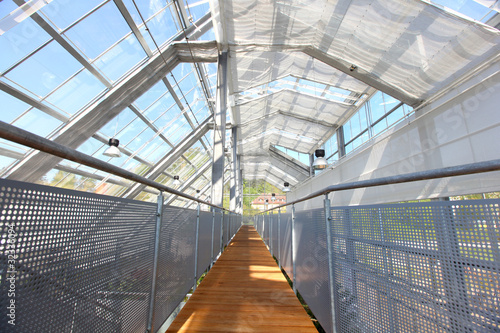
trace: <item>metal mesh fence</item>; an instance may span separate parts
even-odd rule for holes
[[[278,241],[280,237],[278,226],[278,214],[274,214],[276,215],[272,215],[272,217],[273,221],[271,225],[272,231],[272,254],[277,258],[279,258],[279,241]]]
[[[331,226],[332,238],[335,317],[337,332],[500,332],[500,199],[489,200],[457,201],[440,201],[405,204],[341,207],[331,210]],[[295,228],[297,252],[295,256],[297,288],[327,332],[333,331],[329,305],[330,299],[326,229],[324,209],[296,212]],[[290,276],[292,271],[291,235],[291,214],[281,214],[281,264]],[[263,216],[256,216],[255,221],[258,231],[263,237],[267,234]]]
[[[202,275],[211,263],[211,255],[210,251],[212,247],[212,230],[213,216],[212,212],[208,212],[202,211],[200,213],[199,236],[199,240],[198,249],[199,247],[198,256],[198,266],[197,271],[198,279]]]
[[[0,309],[0,332],[6,332],[13,329],[19,332],[145,332],[152,275],[156,212],[157,205],[32,184],[3,180],[0,184],[0,204],[1,210],[0,225],[2,233],[0,248],[1,286]],[[13,315],[15,326],[8,323],[6,319],[9,313]]]
[[[500,200],[476,200],[474,201],[434,202],[414,204],[359,207],[355,209],[336,209],[331,213],[335,220],[333,229],[337,291],[339,302],[337,315],[340,328],[344,331],[357,332],[402,331],[441,332],[491,332],[500,330],[500,253],[498,248],[500,239]]]
[[[297,245],[296,261],[296,287],[299,292],[325,330],[332,331],[329,283],[328,258],[325,216],[324,209],[313,209],[315,210],[302,211],[296,213],[295,229]]]
[[[213,257],[214,261],[220,253],[222,244],[221,241],[221,229],[222,217],[222,213],[216,212],[215,214],[214,235]]]
[[[158,261],[157,278],[154,318],[154,327],[158,329],[183,299],[194,284],[195,243],[196,223],[197,212],[194,210],[189,210],[170,206],[166,206],[163,211],[163,216],[161,232],[161,237]]]
[[[281,213],[280,227],[281,241],[280,240],[281,250],[281,263],[282,267],[290,278],[293,278],[292,258],[291,227],[292,213]]]
[[[146,332],[151,305],[157,213],[157,205],[150,203],[1,179],[0,184],[0,317],[0,332]],[[194,284],[196,228],[197,211],[167,206],[163,210],[159,240],[153,324],[154,330],[158,329],[182,300]],[[198,276],[210,265],[211,259],[213,213],[201,212],[200,219]],[[227,241],[237,231],[241,222],[241,217],[234,215],[231,221],[226,215],[224,233]],[[217,213],[214,228],[214,255],[220,252],[221,213]]]

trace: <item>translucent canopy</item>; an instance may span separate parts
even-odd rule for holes
[[[222,51],[228,51],[228,123],[237,128],[236,147],[246,179],[268,179],[281,187],[284,182],[294,185],[309,177],[309,167],[275,150],[276,145],[307,155],[324,144],[377,90],[413,108],[430,102],[476,72],[482,66],[498,61],[500,35],[498,30],[482,23],[497,16],[498,5],[490,1],[466,0],[467,5],[481,6],[484,10],[471,17],[440,5],[441,0],[428,2],[415,0],[309,1],[290,0],[278,1],[155,1],[107,0],[67,1],[63,0],[37,1],[5,0],[0,3],[0,103],[0,120],[171,187],[175,176],[180,176],[182,192],[208,197],[213,149],[212,125],[216,99],[218,54]],[[146,200],[154,200],[155,191],[80,164],[53,157],[0,138],[0,176],[14,179]],[[110,158],[102,155],[110,138],[119,138],[121,157]],[[229,153],[226,157],[226,175],[235,156]],[[182,200],[171,198],[172,203],[186,204]]]

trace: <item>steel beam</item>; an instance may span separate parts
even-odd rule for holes
[[[231,166],[230,189],[230,208],[234,211],[236,210],[237,202],[237,185],[238,181],[237,168],[237,127],[232,127],[231,132],[232,147],[231,162]]]
[[[224,168],[225,146],[226,126],[227,98],[227,76],[228,56],[227,52],[222,52],[219,56],[217,76],[216,107],[216,112],[214,116],[213,145],[212,187],[212,203],[222,206],[223,202]]]
[[[145,177],[151,179],[155,179],[169,166],[174,162],[188,149],[197,141],[204,135],[208,132],[208,124],[209,118],[208,118],[187,137],[171,150],[168,155],[163,158],[151,169],[146,173]],[[146,187],[141,184],[134,184],[124,195],[124,197],[129,198],[133,198],[142,192],[141,191]]]

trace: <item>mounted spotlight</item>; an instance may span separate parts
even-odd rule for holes
[[[352,64],[349,69],[351,72],[357,69],[357,65],[356,67],[354,64]]]
[[[179,179],[179,177],[180,176],[176,175],[172,178],[174,179],[173,185],[176,186],[182,185],[181,184],[181,183]]]
[[[119,144],[119,140],[114,138],[110,138],[108,143],[109,147],[107,148],[103,154],[104,155],[110,157],[121,157],[121,153],[119,149],[118,148]]]
[[[313,165],[312,164],[314,170],[322,170],[326,168],[327,168],[328,164],[327,160],[324,158],[325,154],[325,153],[324,149],[316,149],[315,152],[316,159],[314,160]]]
[[[282,191],[285,192],[290,192],[291,190],[289,186],[291,185],[287,182],[284,182],[284,187]]]
[[[276,200],[276,197],[275,193],[272,193],[271,200],[274,201]]]

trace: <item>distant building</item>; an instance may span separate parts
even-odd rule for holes
[[[270,209],[286,203],[286,195],[281,195],[277,194],[274,199],[272,199],[272,195],[271,193],[267,194],[267,193],[261,195],[255,199],[251,202],[251,207],[258,210],[263,211],[267,209]]]

